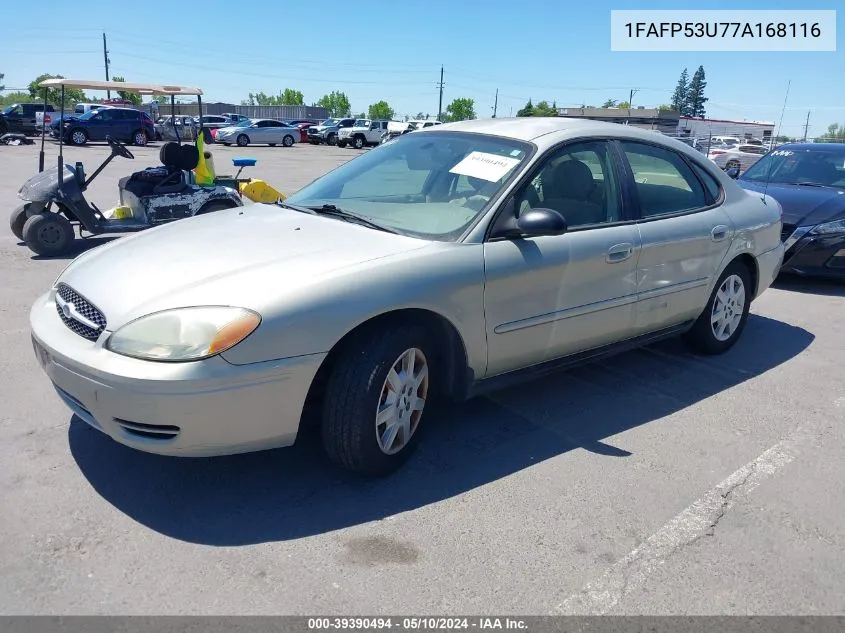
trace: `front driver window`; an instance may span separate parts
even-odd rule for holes
[[[549,208],[563,214],[569,228],[604,224],[622,220],[618,185],[607,144],[602,141],[569,145],[553,153],[542,165],[533,180],[525,185],[517,197],[517,207],[521,215],[531,208]]]

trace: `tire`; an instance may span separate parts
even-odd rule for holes
[[[383,476],[395,471],[409,458],[418,443],[424,410],[415,411],[411,404],[415,395],[423,398],[422,405],[423,409],[430,395],[431,375],[433,354],[424,329],[417,326],[396,325],[372,331],[366,335],[360,335],[342,352],[328,379],[323,406],[321,429],[323,445],[330,459],[347,470],[370,476]],[[423,361],[426,371],[414,393],[414,384],[401,369],[403,356],[413,354],[417,369]],[[385,396],[391,393],[398,399],[397,406],[385,408],[398,416],[389,427],[390,420],[386,417],[380,422],[376,413]],[[388,375],[398,365],[399,396],[388,383]],[[383,439],[389,428],[394,428],[393,443],[384,450],[379,434]]]
[[[329,145],[333,146],[337,144],[337,134],[335,133],[331,133],[327,136],[326,141],[327,145]]]
[[[132,137],[132,143],[136,146],[143,147],[148,144],[149,140],[145,131],[140,129],[133,132]]]
[[[358,135],[353,138],[353,147],[360,150],[364,148],[366,144],[364,136]]]
[[[294,137],[290,135],[285,135],[283,139],[283,146],[286,147],[291,147],[294,145],[295,141]]]
[[[58,256],[68,253],[75,238],[73,226],[66,218],[55,213],[48,212],[32,216],[27,219],[23,227],[23,240],[32,251],[41,256]]]
[[[347,146],[347,142],[346,141],[338,140],[337,143],[337,147],[341,148],[345,148]]]
[[[84,129],[80,128],[74,128],[69,132],[68,137],[69,140],[72,145],[81,146],[86,144],[88,140],[88,136]]]
[[[31,203],[27,203],[20,206],[14,210],[10,217],[10,228],[14,236],[23,242],[23,228],[28,218],[27,214],[30,204]]]
[[[704,310],[691,329],[685,336],[686,341],[695,352],[710,355],[720,354],[729,350],[739,338],[746,324],[753,292],[751,285],[751,275],[748,269],[742,262],[734,261],[723,271],[716,284]],[[726,315],[721,319],[717,319],[719,314]]]
[[[234,201],[226,200],[215,200],[206,203],[194,216],[197,216],[237,207],[238,206]]]
[[[236,142],[239,147],[243,147],[247,146],[250,142],[250,140],[247,135],[243,134],[242,134],[237,137]]]

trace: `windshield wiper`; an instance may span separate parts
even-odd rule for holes
[[[290,204],[284,201],[278,201],[276,204],[281,207],[312,215],[317,215],[317,213],[314,209],[307,207],[295,205]]]
[[[788,183],[790,184],[799,186],[818,187],[824,187],[822,188],[831,187],[835,187],[835,185],[830,185],[822,183],[806,182],[799,182],[797,183]]]
[[[340,208],[333,204],[325,204],[323,205],[304,205],[302,208],[308,209],[315,214],[338,218],[377,230],[395,234],[399,232],[374,222],[367,218],[358,214]]]

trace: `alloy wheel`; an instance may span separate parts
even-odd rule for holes
[[[382,452],[388,455],[396,454],[406,446],[418,427],[428,394],[429,386],[428,361],[421,349],[411,348],[402,353],[393,364],[383,384],[376,412],[375,428],[378,445]]]
[[[732,274],[725,279],[718,290],[714,299],[711,314],[711,326],[714,337],[721,342],[729,340],[737,330],[742,320],[746,300],[744,283],[740,276]]]

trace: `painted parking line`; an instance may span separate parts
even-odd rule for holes
[[[572,595],[554,608],[552,615],[603,615],[618,604],[621,599],[643,584],[650,574],[660,567],[668,558],[686,546],[705,536],[712,536],[718,524],[729,510],[767,479],[794,460],[802,446],[812,443],[812,436],[797,428],[793,433],[729,476],[675,517],[638,547],[607,569],[600,577],[584,586],[582,590]]]

